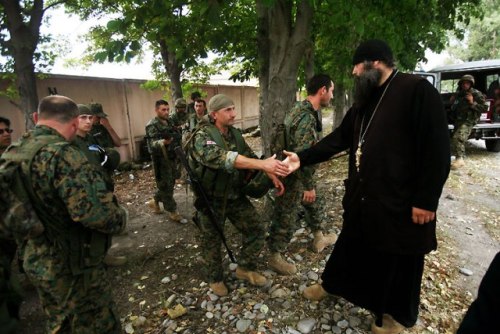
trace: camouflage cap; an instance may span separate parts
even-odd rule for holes
[[[94,115],[94,113],[88,105],[84,104],[79,104],[77,105],[78,109],[78,115]]]
[[[175,108],[186,108],[187,104],[185,99],[183,98],[179,98],[175,100]]]
[[[98,103],[92,103],[91,105],[90,103],[90,108],[94,115],[103,118],[107,118],[108,116],[103,110],[102,104]]]
[[[209,112],[215,111],[235,105],[233,101],[230,98],[223,94],[218,94],[213,96],[210,100],[208,104],[208,108]]]
[[[467,74],[462,76],[458,83],[459,87],[464,81],[469,81],[473,87],[475,83],[475,80],[473,76],[469,74]]]

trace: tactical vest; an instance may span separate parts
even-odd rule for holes
[[[209,168],[195,161],[190,154],[188,161],[191,168],[198,178],[208,196],[212,197],[225,198],[232,178],[232,177],[229,173],[221,169],[215,169]],[[201,122],[188,140],[188,144],[197,132],[202,129],[206,131],[215,142],[219,146],[226,149],[228,148],[218,128],[207,121],[203,121]],[[245,143],[240,131],[233,127],[228,127],[236,141],[236,145],[238,153],[243,154],[245,150]],[[244,173],[237,171],[239,175],[239,182],[242,187],[244,184]],[[231,186],[239,186],[237,185],[231,184]]]
[[[45,230],[43,234],[49,242],[61,250],[61,253],[67,255],[67,260],[73,275],[78,275],[84,273],[91,268],[101,264],[111,244],[111,236],[85,227],[79,223],[62,219],[58,216],[52,215],[45,210],[46,203],[33,192],[32,179],[31,173],[33,160],[36,154],[44,147],[50,144],[58,147],[58,151],[71,143],[64,141],[61,137],[54,135],[43,135],[28,139],[31,134],[26,134],[19,143],[12,144],[8,151],[1,157],[6,160],[18,161],[22,162],[21,168],[26,180],[26,190],[36,213],[44,225]]]

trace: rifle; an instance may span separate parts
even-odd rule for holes
[[[206,209],[206,213],[210,220],[213,226],[216,230],[220,236],[223,243],[227,251],[230,258],[231,262],[236,263],[236,260],[233,254],[228,245],[224,234],[221,228],[218,224],[219,219],[218,218],[210,203],[210,201],[202,185],[198,179],[197,179],[189,165],[186,157],[184,152],[180,146],[176,146],[174,150],[179,160],[184,167],[187,173],[193,187],[195,193],[201,200]]]

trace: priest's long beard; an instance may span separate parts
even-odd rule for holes
[[[365,106],[368,102],[372,96],[379,84],[382,74],[379,70],[374,68],[371,64],[365,64],[364,70],[360,76],[355,77],[354,98],[354,103],[359,106]]]

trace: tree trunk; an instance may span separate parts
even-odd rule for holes
[[[332,130],[338,127],[341,123],[351,103],[349,97],[351,92],[345,88],[345,85],[341,83],[336,83],[335,85],[333,105],[334,105],[334,111],[332,115],[333,119],[333,123]]]
[[[176,57],[175,52],[172,52],[168,47],[165,40],[160,40],[160,51],[163,63],[166,71],[171,83],[171,87],[172,97],[174,101],[178,98],[182,98],[183,96],[181,81],[181,74],[183,70],[179,64]]]
[[[313,11],[309,0],[300,0],[294,10],[292,1],[284,0],[275,0],[272,5],[268,5],[262,0],[257,0],[258,30],[257,34],[260,66],[259,74],[260,94],[260,123],[262,138],[263,151],[267,156],[271,153],[270,148],[277,126],[283,122],[286,113],[292,106],[296,99],[298,69],[310,40],[310,35],[313,15]]]
[[[28,10],[20,7],[20,1],[1,0],[0,3],[4,8],[7,26],[10,36],[10,40],[5,43],[14,60],[14,69],[20,101],[20,109],[24,113],[26,130],[32,128],[34,124],[32,118],[32,114],[36,111],[38,103],[38,97],[36,87],[36,81],[34,61],[34,54],[38,44],[40,35],[40,28],[41,22],[44,12],[43,6],[44,0],[35,0],[32,7]],[[29,21],[25,23],[22,17],[29,17]]]

